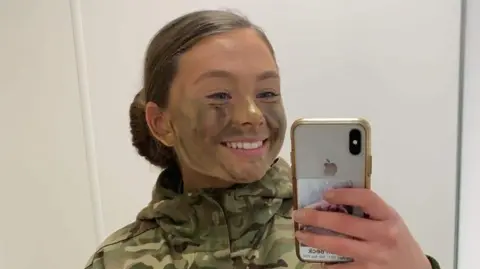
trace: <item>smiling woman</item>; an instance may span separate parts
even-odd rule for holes
[[[243,18],[228,12],[211,12],[194,13],[170,23],[153,39],[149,48],[145,65],[145,82],[146,121],[150,130],[140,139],[134,138],[135,142],[149,140],[153,143],[160,141],[159,146],[170,158],[162,168],[178,164],[181,171],[185,188],[216,187],[220,182],[222,186],[234,183],[255,181],[261,178],[277,156],[282,145],[286,126],[285,116],[281,99],[279,78],[273,50],[263,32]],[[163,42],[169,35],[179,35],[174,39],[177,43],[167,46]],[[148,159],[148,155],[141,152],[149,152],[149,148],[139,148],[140,153]],[[168,55],[172,58],[159,60]],[[196,24],[199,28],[189,28]],[[140,112],[140,121],[144,119]]]
[[[208,10],[190,13],[176,19],[160,30],[152,40],[146,53],[143,88],[136,96],[130,108],[132,141],[138,152],[150,162],[164,169],[157,181],[150,204],[140,212],[136,221],[110,235],[90,259],[86,268],[93,269],[144,268],[172,268],[311,268],[309,264],[300,262],[295,253],[292,216],[292,190],[289,165],[278,156],[284,140],[286,128],[286,118],[280,91],[280,79],[273,49],[262,30],[243,17],[230,12]],[[303,243],[329,250],[335,249],[356,260],[347,268],[367,268],[362,266],[373,264],[385,269],[409,268],[414,269],[438,268],[430,265],[427,258],[410,235],[400,218],[372,192],[356,193],[357,201],[348,200],[348,193],[337,193],[334,201],[324,198],[334,204],[360,203],[371,216],[380,216],[374,220],[362,219],[330,212],[299,212],[297,220],[303,224],[335,230],[359,225],[355,233],[363,233],[365,241],[360,242],[353,240],[298,236]],[[348,234],[353,231],[340,231]]]

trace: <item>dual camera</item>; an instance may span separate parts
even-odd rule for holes
[[[360,130],[356,129],[352,129],[349,133],[349,152],[353,155],[358,155],[361,153],[362,147],[361,140],[362,142],[362,134]]]

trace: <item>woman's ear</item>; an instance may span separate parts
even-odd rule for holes
[[[165,110],[158,107],[158,105],[153,102],[148,102],[145,106],[145,115],[148,126],[152,135],[153,136],[164,145],[168,147],[172,147],[174,143],[174,131],[170,119],[169,113]]]

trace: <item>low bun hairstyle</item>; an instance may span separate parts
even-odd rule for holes
[[[186,14],[173,20],[158,31],[151,41],[146,52],[143,74],[144,78],[142,90],[135,95],[129,111],[130,119],[130,126],[133,146],[137,149],[138,154],[142,156],[152,164],[161,168],[165,168],[177,164],[173,148],[164,145],[152,136],[145,115],[145,104],[152,101],[161,109],[167,109],[170,88],[177,71],[179,57],[204,38],[238,29],[250,28],[255,30],[268,46],[274,58],[274,51],[267,37],[259,27],[251,23],[247,18],[229,11],[211,10],[203,10]]]
[[[132,135],[132,145],[136,148],[139,155],[147,159],[152,164],[161,168],[165,168],[172,164],[174,157],[173,151],[171,148],[167,147],[157,140],[152,136],[146,121],[145,108],[145,92],[142,90],[136,94],[129,110],[131,135]]]

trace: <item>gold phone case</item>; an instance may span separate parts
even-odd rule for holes
[[[304,206],[315,199],[319,199],[314,204],[321,200],[321,192],[329,188],[335,188],[335,184],[346,184],[350,187],[370,188],[371,176],[371,127],[367,120],[360,118],[303,118],[295,121],[291,127],[291,152],[292,176],[294,195],[294,210]],[[305,253],[306,246],[302,246],[296,240],[296,250],[297,256],[302,262],[327,264],[349,262],[349,258],[337,256],[338,260],[326,260],[306,259],[311,253]],[[362,137],[359,143],[360,153],[354,155],[350,144],[352,130],[358,130]],[[357,214],[358,210],[348,206],[335,208],[335,205],[327,205],[331,208],[325,210],[345,210],[345,213]],[[312,198],[315,190],[320,190],[317,198]],[[295,232],[300,229],[299,225],[294,223]],[[324,255],[317,253],[310,256]],[[298,184],[300,178],[302,184]],[[303,195],[299,196],[299,190]]]

